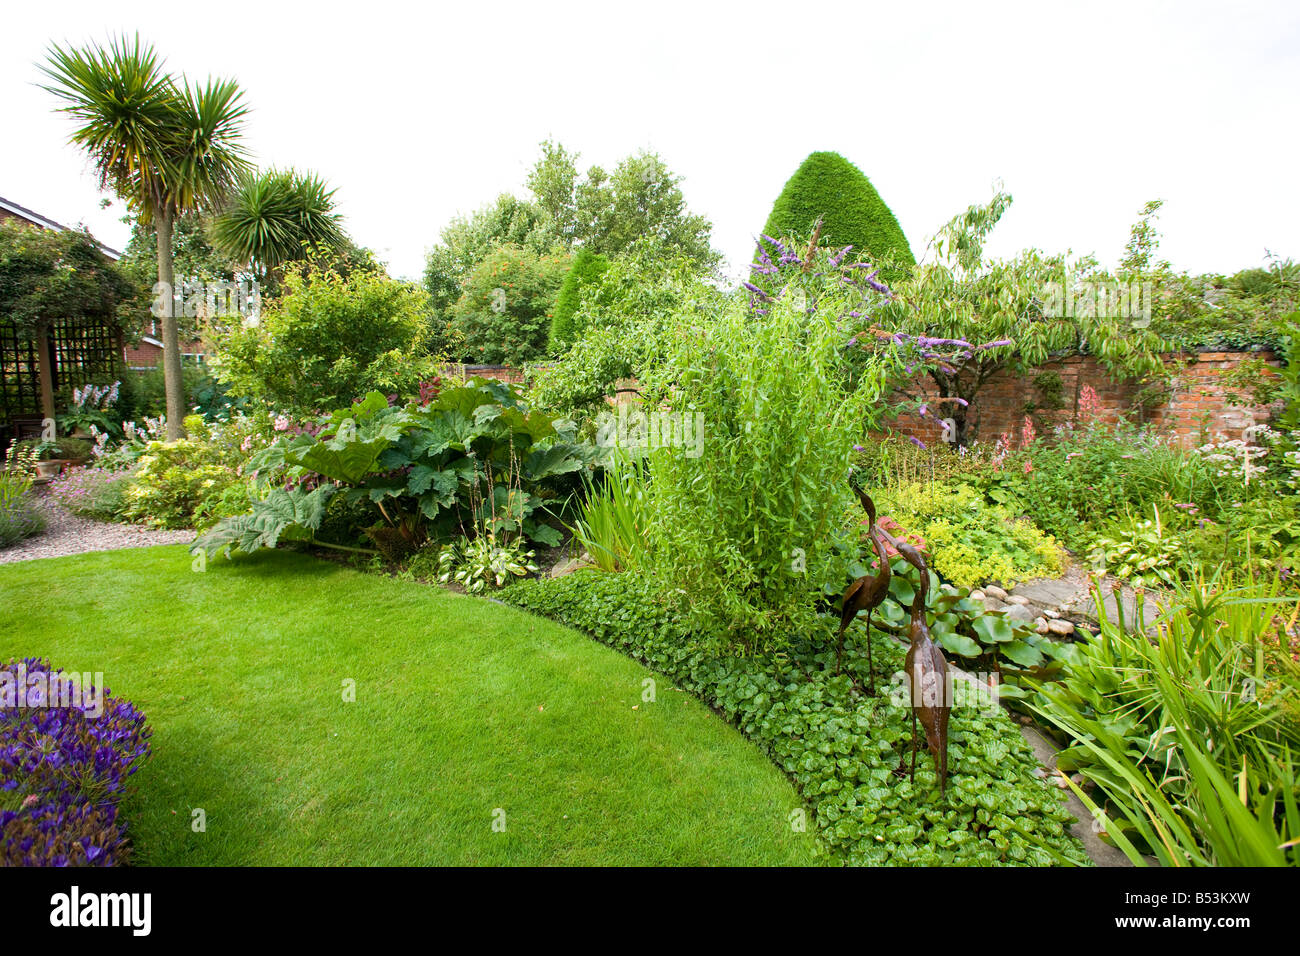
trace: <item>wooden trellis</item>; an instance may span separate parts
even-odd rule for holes
[[[42,406],[40,371],[42,345],[46,349],[52,391],[80,387],[93,381],[104,381],[112,377],[121,363],[123,342],[121,331],[114,325],[91,318],[52,319],[45,337],[21,335],[14,324],[0,320],[0,423],[27,416],[49,413]]]

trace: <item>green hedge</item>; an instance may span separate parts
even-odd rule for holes
[[[584,248],[578,251],[558,293],[552,315],[549,344],[551,353],[559,354],[567,350],[583,330],[577,326],[576,314],[581,302],[582,289],[597,282],[609,267],[610,262],[607,257]]]
[[[855,256],[868,261],[885,259],[902,266],[915,265],[915,260],[905,235],[893,213],[881,198],[865,174],[841,155],[833,152],[816,152],[808,156],[788,181],[776,201],[763,231],[768,236],[779,239],[785,236],[809,236],[818,217],[823,219],[822,239],[835,247],[852,245]],[[887,269],[881,271],[886,280],[897,277],[896,270]]]

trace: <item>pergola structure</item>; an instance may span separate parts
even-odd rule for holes
[[[61,389],[78,387],[113,376],[121,364],[124,340],[121,326],[104,310],[67,309],[76,314],[60,314],[56,303],[34,315],[17,316],[0,309],[0,438],[6,446],[9,440],[39,433],[41,420],[56,416],[55,394]],[[25,227],[43,231],[68,232],[67,227],[0,196],[0,221],[16,221]],[[118,251],[97,244],[100,261],[120,259]],[[44,291],[36,282],[37,293]]]

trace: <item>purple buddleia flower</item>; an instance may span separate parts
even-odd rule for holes
[[[921,440],[914,436],[909,436],[909,440],[918,447],[925,451],[926,446]]]

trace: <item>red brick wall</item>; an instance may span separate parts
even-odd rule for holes
[[[512,384],[522,384],[525,374],[523,369],[504,366],[489,366],[454,364],[444,367],[443,374],[453,376],[469,378],[474,377],[492,379]]]
[[[1262,359],[1275,368],[1279,360],[1270,352],[1204,352],[1169,355],[1164,359],[1173,376],[1173,388],[1163,400],[1139,411],[1140,389],[1136,383],[1113,381],[1098,360],[1090,356],[1071,356],[1046,364],[1025,377],[1001,372],[987,382],[968,411],[967,441],[995,441],[1004,431],[1019,439],[1023,430],[1027,402],[1043,405],[1043,396],[1033,381],[1040,372],[1053,371],[1061,378],[1060,399],[1066,406],[1056,411],[1038,407],[1031,416],[1040,435],[1057,423],[1069,421],[1075,416],[1079,392],[1087,384],[1096,391],[1104,421],[1114,422],[1123,414],[1177,435],[1183,446],[1196,446],[1220,433],[1229,438],[1241,438],[1243,429],[1268,417],[1268,408],[1235,406],[1227,399],[1223,375],[1248,359]],[[942,404],[930,404],[926,418],[911,414],[901,417],[895,428],[928,443],[941,440],[938,419],[945,416]],[[932,397],[935,393],[928,380],[918,383],[917,393]]]
[[[131,368],[143,368],[161,365],[163,353],[162,349],[147,342],[142,341],[135,347],[127,346],[124,350],[124,356],[127,366]]]

